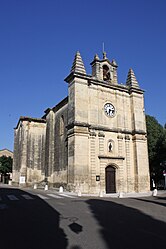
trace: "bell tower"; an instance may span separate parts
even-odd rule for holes
[[[100,60],[98,55],[96,54],[93,61],[91,62],[92,70],[92,76],[93,78],[98,80],[107,82],[109,84],[117,84],[117,67],[118,67],[115,60],[109,61],[106,55],[106,52],[103,52],[103,58],[104,59]]]
[[[80,191],[86,193],[118,193],[122,192],[126,193],[133,192],[147,192],[149,189],[149,173],[146,130],[145,116],[144,109],[144,92],[140,87],[132,69],[129,70],[126,83],[122,84],[118,84],[117,70],[118,66],[115,60],[109,60],[105,51],[101,60],[96,53],[91,63],[92,71],[92,75],[87,74],[80,54],[78,51],[75,56],[71,71],[69,75],[65,80],[68,84],[69,99],[68,100],[68,187],[74,191]]]

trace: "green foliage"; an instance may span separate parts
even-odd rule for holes
[[[156,149],[158,141],[163,132],[163,128],[154,117],[147,115],[146,116],[147,133],[148,142],[148,146],[149,158],[150,161],[153,161],[155,156],[156,156]]]
[[[155,158],[159,160],[160,163],[166,160],[166,133],[165,128],[163,132],[164,133],[162,133],[157,142],[156,147],[156,154]]]
[[[6,174],[12,172],[12,168],[13,160],[11,157],[1,156],[0,159],[0,173],[2,174]]]
[[[147,131],[148,149],[149,156],[150,172],[151,176],[155,181],[156,183],[163,178],[163,174],[162,173],[166,166],[166,131],[165,127],[164,127],[158,123],[158,122],[154,117],[147,115],[146,118]]]

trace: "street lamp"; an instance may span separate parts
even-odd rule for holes
[[[165,184],[164,189],[166,189],[166,170],[163,170],[163,175],[165,179]]]

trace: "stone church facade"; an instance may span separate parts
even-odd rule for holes
[[[84,193],[116,193],[145,192],[149,191],[149,172],[145,117],[144,106],[144,91],[140,89],[138,82],[132,69],[129,70],[126,82],[125,84],[118,84],[117,69],[118,67],[115,60],[110,61],[107,57],[104,51],[102,60],[96,55],[91,63],[92,71],[91,75],[87,75],[80,53],[77,51],[70,73],[65,80],[68,85],[68,96],[54,107],[46,110],[45,115],[41,118],[20,117],[17,125],[15,129],[14,150],[13,184],[32,185],[36,183],[46,182],[50,185],[57,186],[63,186],[72,191]]]

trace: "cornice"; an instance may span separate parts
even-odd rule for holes
[[[125,134],[126,136],[126,134],[134,136],[135,135],[146,135],[147,133],[143,130],[132,130],[116,128],[109,128],[104,126],[98,125],[91,125],[87,123],[81,122],[74,122],[69,124],[68,123],[67,129],[69,130],[73,128],[78,126],[79,127],[87,127],[89,130],[90,132],[91,130],[94,131],[109,132],[113,132],[119,134],[117,133],[121,134]],[[129,137],[125,138],[128,139],[128,138]]]
[[[98,158],[101,159],[108,159],[121,160],[125,160],[125,157],[119,156],[111,156],[103,155],[99,155]]]
[[[75,77],[88,80],[91,76],[89,75],[77,72],[71,72],[64,80],[65,82],[70,83]]]
[[[97,85],[110,89],[117,90],[122,92],[126,92],[130,94],[135,93],[143,94],[144,92],[144,90],[134,87],[129,87],[123,84],[113,84],[109,82],[105,81],[99,80],[98,79],[93,77],[90,75],[75,72],[71,72],[64,80],[68,83],[72,82],[75,77],[87,80],[89,86],[93,85]]]

